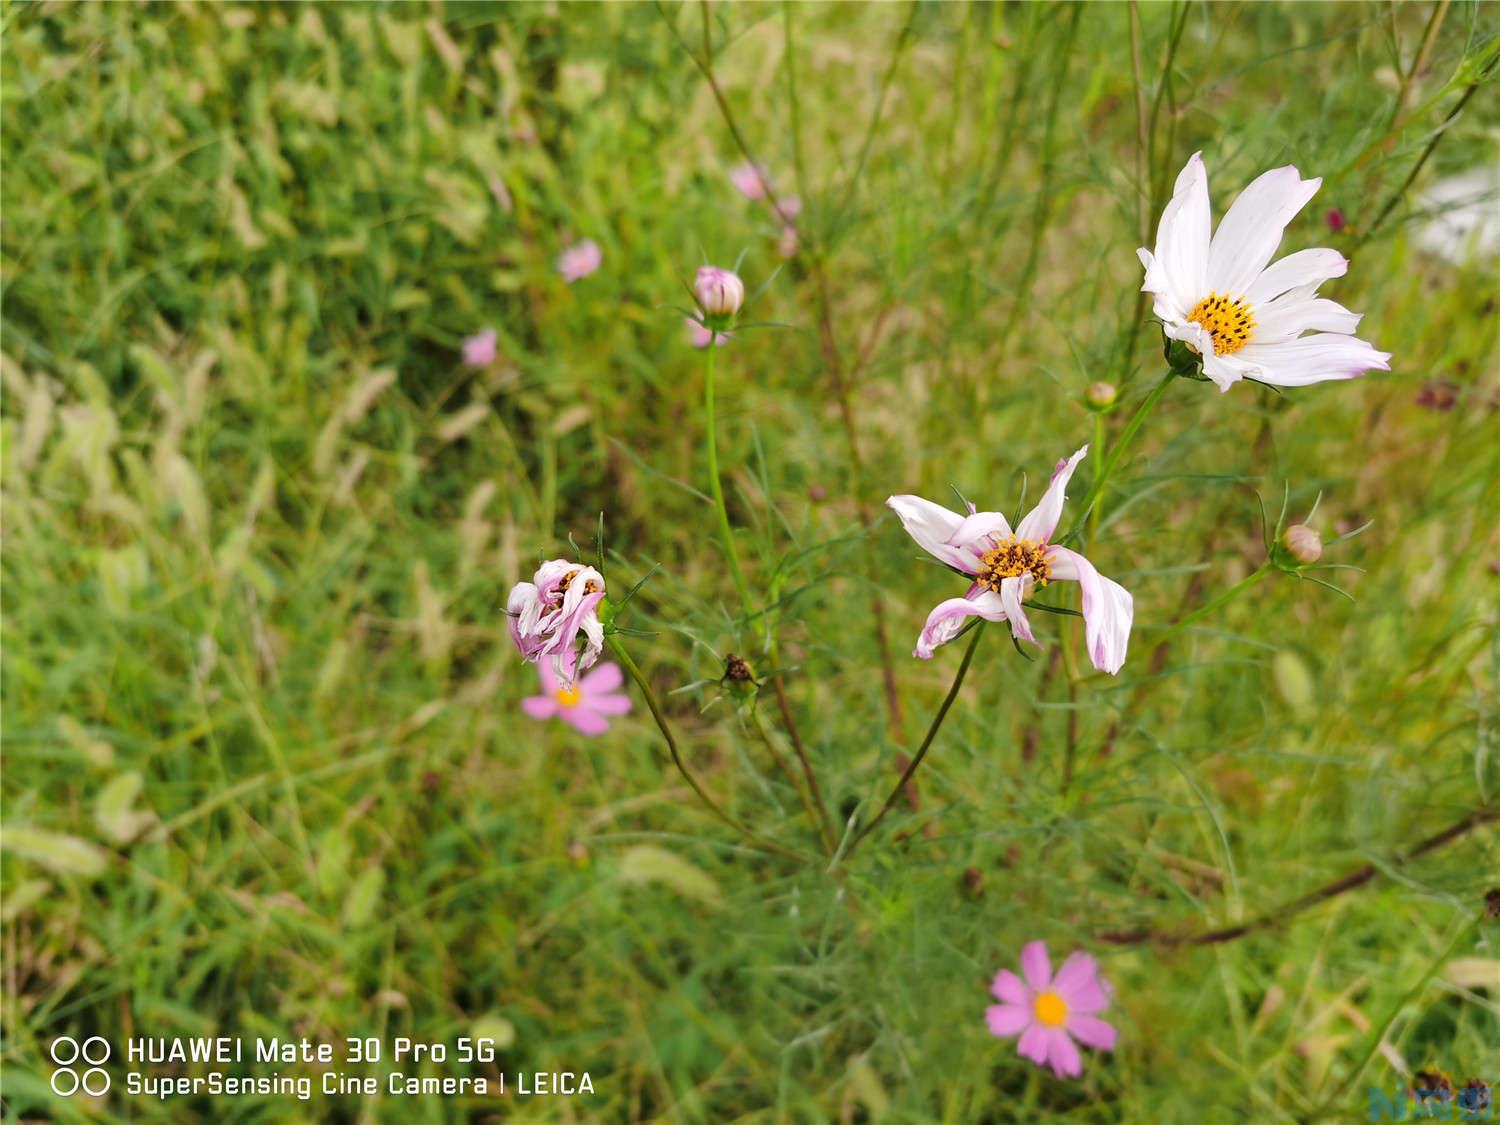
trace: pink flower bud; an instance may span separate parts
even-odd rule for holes
[[[1112,405],[1117,397],[1117,389],[1113,384],[1102,381],[1097,381],[1090,384],[1085,391],[1085,400],[1090,406],[1101,409]]]
[[[744,287],[739,277],[732,272],[712,266],[703,266],[697,271],[694,287],[695,295],[708,318],[731,318],[738,312],[744,300]]]
[[[1346,219],[1340,208],[1333,208],[1326,213],[1325,217],[1325,221],[1329,229],[1335,233],[1340,233],[1344,231],[1347,225]]]
[[[1286,528],[1283,534],[1283,545],[1294,560],[1305,565],[1317,562],[1322,556],[1322,538],[1316,530],[1306,525],[1297,524]]]

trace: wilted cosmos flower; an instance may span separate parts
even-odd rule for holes
[[[603,628],[597,611],[605,596],[605,581],[596,569],[559,558],[542,563],[531,582],[518,582],[509,593],[507,607],[511,636],[524,660],[539,664],[547,657],[557,678],[570,684],[575,669],[583,672],[596,661],[603,647]],[[574,647],[581,631],[585,643],[580,655]]]
[[[462,347],[462,356],[464,364],[474,367],[483,367],[493,362],[497,353],[497,332],[492,328],[485,328],[475,335],[465,338]]]
[[[694,292],[706,316],[710,318],[721,318],[732,317],[739,311],[744,299],[744,289],[742,281],[735,273],[713,266],[702,266],[697,271],[694,284]]]
[[[560,274],[566,282],[573,283],[595,272],[602,262],[602,250],[593,240],[583,240],[565,249],[558,258],[557,267]]]
[[[763,165],[746,161],[732,166],[729,171],[729,177],[736,188],[749,200],[758,201],[766,198],[768,177]]]
[[[1088,651],[1094,667],[1111,674],[1117,673],[1125,659],[1133,616],[1133,598],[1123,587],[1099,574],[1086,558],[1070,549],[1047,543],[1059,521],[1067,484],[1088,449],[1087,444],[1065,461],[1059,461],[1039,504],[1012,530],[1004,515],[997,512],[978,512],[970,503],[967,518],[915,495],[890,496],[887,501],[909,534],[927,552],[973,580],[965,596],[944,601],[932,611],[920,635],[913,655],[929,659],[936,647],[952,639],[972,615],[992,621],[1008,621],[1016,639],[1036,643],[1021,603],[1036,589],[1058,579],[1080,582]]]
[[[631,709],[629,695],[619,691],[623,678],[619,667],[611,662],[603,663],[575,681],[570,674],[561,680],[547,661],[537,665],[543,694],[523,699],[521,705],[526,714],[540,720],[558,717],[584,735],[602,734],[608,727],[607,717],[623,715]]]
[[[1287,225],[1317,192],[1322,179],[1303,180],[1295,167],[1287,166],[1264,173],[1241,192],[1210,237],[1211,218],[1206,172],[1200,154],[1193,154],[1176,181],[1173,197],[1162,214],[1154,253],[1143,248],[1137,253],[1146,270],[1142,289],[1155,295],[1154,308],[1169,338],[1182,341],[1202,358],[1203,373],[1223,390],[1244,377],[1287,387],[1355,377],[1373,369],[1389,370],[1388,355],[1353,335],[1361,316],[1315,294],[1321,282],[1344,275],[1349,262],[1338,251],[1325,248],[1301,250],[1270,264]]]
[[[702,313],[695,310],[699,315],[684,317],[685,325],[689,328],[692,346],[699,349],[707,348],[711,340],[718,346],[722,348],[732,337],[733,333],[721,332],[715,333],[704,324],[701,319]]]
[[[1019,1036],[1017,1053],[1040,1066],[1050,1066],[1059,1077],[1078,1077],[1082,1072],[1082,1060],[1074,1040],[1094,1049],[1111,1050],[1117,1041],[1116,1028],[1094,1015],[1109,1006],[1109,989],[1093,957],[1080,951],[1072,953],[1053,976],[1046,946],[1039,940],[1025,944],[1019,957],[1024,980],[1008,970],[1000,970],[992,984],[992,994],[1002,1002],[986,1009],[986,1021],[991,1032],[999,1037]]]

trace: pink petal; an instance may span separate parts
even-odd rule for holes
[[[631,708],[631,700],[629,696],[624,694],[609,694],[597,696],[590,696],[585,694],[578,706],[587,709],[598,715],[622,715],[628,713]]]
[[[1066,548],[1050,547],[1047,553],[1050,574],[1053,578],[1078,581],[1082,588],[1082,610],[1085,621],[1086,637],[1091,663],[1098,669],[1112,675],[1118,673],[1126,658],[1133,619],[1133,599],[1129,592],[1112,580],[1102,576],[1085,557]]]
[[[1117,1040],[1117,1031],[1111,1024],[1092,1016],[1074,1014],[1067,1022],[1065,1030],[1086,1046],[1096,1049],[1105,1050],[1113,1049]]]
[[[597,666],[578,681],[578,685],[584,692],[586,696],[597,696],[616,691],[623,682],[623,675],[618,665],[611,661]]]
[[[1047,1028],[1039,1023],[1032,1023],[1021,1035],[1017,1045],[1018,1054],[1041,1066],[1046,1063],[1050,1036]]]
[[[1029,1007],[1033,999],[1033,994],[1014,973],[1008,970],[1000,970],[992,983],[991,991],[996,998],[1007,1004],[1025,1006]]]
[[[1023,579],[1018,577],[1010,577],[1002,580],[999,594],[1006,616],[1017,639],[1033,644],[1037,643],[1022,607],[1021,598]]]
[[[989,1006],[986,1010],[986,1022],[992,1034],[1001,1037],[1009,1037],[1017,1034],[1032,1023],[1032,1014],[1028,1008],[1016,1005],[1003,1004]]]
[[[1003,514],[994,512],[974,512],[965,518],[948,541],[949,545],[966,549],[977,555],[988,549],[989,545],[986,541],[991,538],[1006,539],[1012,535],[1012,529]],[[974,567],[965,567],[969,572],[973,573]]]
[[[979,616],[991,621],[1005,620],[1005,612],[997,594],[987,591],[973,598],[952,598],[940,603],[929,615],[913,653],[918,659],[931,659],[935,648],[950,641],[960,630],[968,617]]]
[[[1046,991],[1051,983],[1051,968],[1045,942],[1038,940],[1027,943],[1021,950],[1020,961],[1023,975],[1027,984],[1036,991]]]
[[[548,719],[556,715],[561,708],[560,702],[550,696],[535,696],[524,698],[521,702],[521,707],[526,714],[535,719],[542,720]]]
[[[581,733],[587,735],[596,735],[605,732],[608,728],[608,722],[601,716],[596,714],[584,707],[580,706],[571,708],[561,708],[561,717]]]
[[[962,517],[932,502],[914,495],[893,495],[885,502],[898,516],[908,534],[926,551],[944,563],[973,574],[976,568],[969,552],[950,545],[950,541],[963,522]]]
[[[1087,1013],[1101,1010],[1109,1005],[1109,996],[1098,970],[1097,963],[1093,957],[1080,951],[1072,953],[1060,967],[1053,981],[1052,988],[1063,1000],[1070,1011]]]
[[[1058,1027],[1048,1032],[1047,1051],[1047,1061],[1056,1075],[1066,1078],[1081,1076],[1082,1071],[1082,1061],[1078,1049],[1066,1032]]]
[[[1079,462],[1088,455],[1089,445],[1084,445],[1070,457],[1057,463],[1048,486],[1036,507],[1021,520],[1016,529],[1016,537],[1038,543],[1047,541],[1055,530],[1060,518],[1067,486]]]

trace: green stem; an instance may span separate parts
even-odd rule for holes
[[[1147,395],[1130,418],[1120,436],[1107,455],[1086,496],[1078,515],[1066,534],[1057,542],[1067,544],[1076,538],[1093,512],[1094,507],[1101,497],[1109,479],[1144,422],[1177,375],[1170,370]]]
[[[819,809],[815,807],[808,792],[802,788],[785,759],[776,748],[771,734],[758,710],[753,710],[752,723],[776,765],[796,792],[811,825],[830,855],[837,844],[833,836],[825,814],[820,820]]]
[[[663,713],[653,690],[639,668],[620,642],[616,634],[610,634],[605,637],[611,651],[624,667],[640,691],[667,745],[676,768],[704,805],[720,819],[756,845],[771,852],[806,863],[810,860],[803,854],[778,844],[759,835],[725,811],[709,796],[684,762],[676,739]]]
[[[711,495],[715,506],[720,535],[745,615],[759,637],[764,638],[764,624],[754,612],[752,599],[739,560],[723,494],[717,454],[714,379],[715,358],[717,338],[716,334],[706,349],[707,361],[705,380],[705,421],[709,478]]]
[[[873,831],[897,801],[923,761],[959,692],[973,659],[985,623],[981,620],[972,628],[973,636],[965,652],[950,689],[935,715],[921,745],[877,814],[854,838],[844,853],[846,857],[853,852],[860,842]]]
[[[1269,562],[1262,564],[1259,568],[1207,603],[1190,613],[1180,618],[1169,626],[1166,632],[1169,636],[1173,632],[1209,615],[1226,604],[1245,590],[1251,587],[1273,568]]]

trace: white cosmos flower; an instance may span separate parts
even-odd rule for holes
[[[1340,252],[1325,248],[1300,250],[1270,264],[1287,225],[1321,187],[1321,179],[1303,180],[1294,166],[1266,171],[1241,192],[1210,237],[1211,218],[1206,171],[1200,155],[1195,153],[1181,172],[1159,224],[1155,251],[1137,250],[1146,272],[1142,289],[1155,295],[1154,308],[1168,337],[1182,341],[1201,356],[1204,374],[1223,390],[1244,377],[1287,387],[1355,377],[1373,369],[1389,370],[1389,355],[1353,335],[1361,316],[1315,294],[1322,281],[1344,275],[1349,264]]]
[[[1059,461],[1040,503],[1012,529],[1002,513],[976,511],[972,504],[966,517],[914,495],[890,496],[887,501],[914,540],[929,554],[973,579],[964,596],[945,600],[931,612],[917,642],[914,657],[929,659],[936,647],[954,638],[970,616],[1009,623],[1016,639],[1036,643],[1021,603],[1037,588],[1055,580],[1077,581],[1082,589],[1082,607],[1090,660],[1097,669],[1115,675],[1125,660],[1133,617],[1133,597],[1120,585],[1102,576],[1082,554],[1048,542],[1059,521],[1067,484],[1089,447],[1085,445],[1065,461]]]

